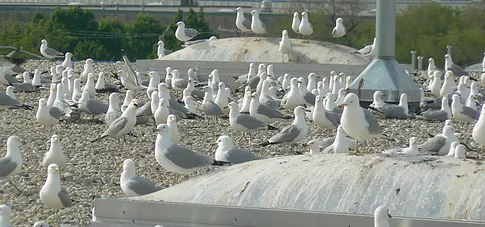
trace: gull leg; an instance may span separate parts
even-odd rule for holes
[[[354,140],[356,141],[356,154],[359,154],[358,145],[358,140]]]
[[[251,133],[247,132],[249,133],[247,133],[249,138],[249,143],[251,143]]]

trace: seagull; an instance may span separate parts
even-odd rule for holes
[[[228,136],[220,136],[217,140],[216,142],[218,146],[215,152],[215,159],[216,161],[220,161],[229,162],[233,164],[237,164],[255,160],[258,160],[259,158],[251,152],[246,150],[239,149],[234,147],[233,140]]]
[[[171,80],[171,85],[172,89],[176,90],[177,91],[181,91],[186,88],[188,84],[188,80],[184,78],[182,78],[179,71],[177,70],[172,70],[172,72],[171,72],[173,76]]]
[[[464,71],[464,69],[457,65],[453,63],[453,62],[452,58],[450,54],[446,54],[445,57],[445,70],[448,71],[452,71],[455,76],[469,75],[468,72]]]
[[[478,111],[467,106],[465,106],[461,103],[460,96],[457,94],[453,94],[452,97],[452,103],[451,108],[453,117],[455,120],[469,122],[476,122],[478,119],[480,114]]]
[[[280,119],[289,119],[277,110],[270,107],[259,102],[259,97],[258,93],[254,92],[251,96],[250,106],[249,111],[250,115],[266,123],[270,123]]]
[[[24,92],[28,93],[29,92],[33,92],[38,91],[38,87],[33,86],[32,82],[30,78],[30,73],[26,71],[27,72],[22,73],[23,82],[15,83],[11,83],[11,86],[13,86],[17,92]]]
[[[185,23],[182,21],[176,22],[177,28],[175,32],[175,36],[179,41],[186,42],[192,39],[199,34],[198,31],[192,28],[185,28]]]
[[[165,56],[171,53],[173,52],[170,50],[165,49],[164,46],[164,42],[161,40],[160,39],[157,43],[157,55],[158,59],[160,59]]]
[[[301,22],[299,17],[299,13],[298,12],[294,12],[293,16],[292,25],[292,29],[296,34],[300,34],[299,31],[299,27]]]
[[[123,170],[120,177],[120,185],[122,190],[125,195],[130,197],[139,196],[143,195],[150,194],[163,189],[163,188],[156,185],[147,179],[139,176],[135,176],[135,162],[130,159],[126,159],[123,163]]]
[[[418,146],[418,147],[422,152],[440,155],[447,155],[450,149],[451,143],[456,141],[459,142],[459,140],[454,133],[454,127],[451,125],[445,125],[443,128],[442,134],[439,134],[431,138],[430,138],[424,143]]]
[[[74,66],[71,59],[73,55],[71,54],[73,53],[67,52],[65,54],[64,60],[61,65],[65,68],[69,68],[68,67],[72,69],[74,68]]]
[[[167,121],[166,119],[167,124],[170,128],[171,134],[170,132],[171,137],[170,137],[172,142],[177,143],[179,143],[181,138],[178,130],[177,119],[175,115],[171,114],[169,116],[168,114]]]
[[[473,140],[482,146],[485,146],[485,105],[483,105],[482,108],[479,119],[478,120],[473,127],[472,134],[472,136]]]
[[[408,104],[407,99],[407,95],[408,94],[404,93],[402,95],[401,93],[399,105],[384,103],[385,104],[376,105],[376,107],[369,106],[369,108],[375,110],[380,113],[386,118],[404,118],[409,116]],[[374,94],[378,93],[378,94],[382,95],[382,93],[378,91],[377,90]],[[380,95],[379,98],[380,100]],[[375,103],[375,98],[374,101]]]
[[[64,97],[65,97],[64,89],[62,84],[57,84],[56,96],[55,100],[53,104],[53,107],[57,107],[60,110],[68,117],[72,116],[70,115],[73,111],[70,106],[66,101]]]
[[[343,105],[340,105],[344,107],[341,119],[341,124],[346,133],[350,136],[355,139],[358,144],[358,141],[362,141],[376,137],[383,136],[383,130],[379,123],[373,114],[369,110],[361,108],[359,104],[359,99],[357,95],[353,93],[346,94]]]
[[[225,85],[223,82],[219,82],[218,87],[218,89],[216,97],[214,100],[214,103],[218,105],[221,110],[222,110],[224,114],[228,113],[228,110],[223,108],[229,104],[227,103],[229,103],[227,95],[225,91]]]
[[[312,112],[312,119],[315,124],[320,127],[324,129],[332,129],[336,128],[339,124],[340,120],[340,115],[336,113],[328,111],[324,108],[323,103],[321,98],[318,94],[315,99],[314,109]]]
[[[393,148],[382,152],[382,153],[387,154],[405,154],[416,155],[420,153],[418,147],[417,142],[417,138],[415,137],[411,137],[409,140],[409,147],[403,148]]]
[[[377,53],[375,53],[376,38],[374,38],[372,44],[364,46],[363,48],[355,52],[356,53],[358,53],[364,56],[373,56]]]
[[[336,38],[340,38],[346,35],[346,29],[343,24],[343,19],[341,18],[337,18],[336,21],[336,26],[333,28],[332,33],[332,37]]]
[[[202,102],[202,110],[205,114],[207,116],[213,116],[218,117],[224,115],[224,114],[221,108],[213,101],[212,90],[210,87],[206,87],[205,90],[204,98]]]
[[[282,55],[283,63],[285,55],[288,57],[288,62],[292,62],[291,54],[292,48],[290,40],[288,36],[288,34],[287,30],[283,30],[282,33],[282,39],[279,43],[279,50]]]
[[[162,98],[160,99],[159,100],[158,106],[156,109],[154,115],[153,113],[156,123],[156,124],[167,123],[167,119],[170,114],[168,101],[163,98]]]
[[[20,103],[19,101],[13,98],[2,92],[0,92],[0,110],[4,109],[13,108],[18,108],[28,110],[32,110],[33,108],[34,107],[24,104]]]
[[[297,106],[305,104],[305,101],[302,95],[298,86],[301,82],[296,78],[292,78],[290,81],[290,90],[283,98],[281,102],[281,104],[284,108],[289,110],[292,109],[296,108]]]
[[[120,90],[118,86],[114,84],[108,83],[105,82],[105,79],[104,72],[100,72],[98,75],[98,79],[95,85],[95,92],[98,93],[117,92],[121,91]]]
[[[244,33],[251,32],[251,21],[247,20],[244,16],[244,12],[242,8],[241,7],[237,7],[236,10],[236,27]]]
[[[337,131],[333,144],[327,147],[323,150],[323,153],[349,153],[351,148],[352,149],[356,149],[355,145],[356,145],[352,140],[348,139],[342,125],[337,126]]]
[[[255,36],[265,34],[267,33],[267,29],[264,23],[260,20],[259,16],[259,12],[256,10],[252,10],[251,13],[252,17],[251,26],[251,30],[257,35]]]
[[[96,115],[105,114],[108,110],[109,106],[106,104],[96,99],[92,98],[90,98],[88,93],[87,91],[83,91],[81,97],[78,102],[78,106],[80,110],[88,114],[92,115]]]
[[[298,29],[299,33],[303,35],[304,36],[308,36],[312,34],[313,32],[313,27],[310,23],[308,18],[308,14],[307,12],[303,12],[301,13],[302,17],[301,22]]]
[[[40,100],[39,98],[39,107],[36,114],[36,118],[37,122],[44,126],[53,126],[57,124],[58,124],[60,118],[63,114],[63,113],[59,108],[47,105],[47,102],[45,98],[41,98]]]
[[[43,159],[42,164],[46,169],[50,164],[54,163],[56,164],[61,168],[62,168],[66,166],[66,157],[62,151],[62,149],[58,135],[52,135],[51,139],[50,140],[50,146],[49,150],[45,153]]]
[[[435,71],[437,71],[441,72],[442,70],[436,67],[434,58],[429,58],[428,61],[427,75],[430,77],[434,74]]]
[[[178,145],[174,143],[170,140],[170,129],[168,125],[164,124],[159,124],[157,127],[157,135],[155,145],[155,157],[158,164],[163,168],[171,172],[178,174],[184,174],[189,173],[197,169],[208,167],[212,165],[222,165],[211,157],[203,154],[197,153],[187,148]]]
[[[150,71],[148,74],[150,78],[149,83],[147,90],[147,93],[148,97],[151,97],[152,92],[158,90],[158,86],[160,83],[160,76],[157,72],[153,71]]]
[[[99,137],[91,142],[95,142],[100,140],[106,137],[109,137],[118,138],[126,135],[132,130],[136,123],[136,111],[138,107],[138,103],[136,99],[133,99],[130,103],[130,104],[127,108],[122,114],[122,115],[111,123],[106,131]]]
[[[419,119],[430,120],[445,121],[449,119],[452,119],[452,112],[449,105],[449,99],[447,96],[443,96],[441,102],[441,109],[436,111],[430,110],[422,112],[421,114],[416,116]]]
[[[47,40],[43,39],[41,41],[40,52],[43,56],[49,59],[59,58],[63,58],[64,56],[64,54],[49,47],[48,48],[48,44]]]
[[[131,66],[131,64],[123,49],[122,50],[122,55],[124,70],[121,70],[117,72],[119,73],[121,78],[120,79],[122,83],[126,88],[135,92],[140,90],[147,89],[147,87],[143,85],[137,76],[136,73]]]
[[[392,218],[393,217],[389,214],[389,210],[387,207],[383,206],[380,206],[375,210],[374,215],[374,227],[390,227],[389,221],[388,218]]]
[[[440,96],[440,92],[442,84],[442,78],[441,80],[442,74],[440,71],[436,71],[436,69],[432,74],[431,76],[432,80],[429,85],[428,88],[431,92],[434,95],[438,97]]]
[[[308,127],[305,121],[304,107],[298,105],[294,110],[295,118],[292,124],[283,128],[280,132],[273,136],[267,141],[259,145],[264,146],[275,144],[294,144],[299,142],[303,140],[307,136],[308,132]]]
[[[250,133],[256,132],[256,131],[269,129],[270,130],[276,130],[276,128],[265,123],[257,118],[254,117],[246,114],[241,114],[239,111],[237,103],[233,102],[232,102],[228,104],[229,112],[229,121],[231,128],[237,131],[245,132],[249,134],[249,141],[250,139]]]
[[[443,84],[440,90],[440,96],[451,95],[456,90],[456,86],[453,72],[448,70],[445,74],[445,79]]]
[[[47,223],[46,221],[37,221],[39,222],[35,222],[33,226],[34,227],[50,227]]]
[[[119,117],[121,116],[122,112],[119,105],[119,93],[111,93],[109,97],[109,106],[104,118],[105,119],[105,123],[109,126],[115,120]]]
[[[19,145],[20,147],[20,138],[17,136],[10,136],[7,141],[7,150],[5,156],[0,158],[0,181],[9,180],[9,183],[16,188],[19,192],[21,191],[18,187],[14,185],[10,178],[14,175],[21,169],[22,161],[20,150]]]
[[[47,178],[39,193],[40,198],[43,204],[49,208],[56,209],[56,213],[57,215],[57,210],[62,208],[71,207],[73,204],[68,192],[61,184],[61,179],[58,164],[50,164],[47,169]]]

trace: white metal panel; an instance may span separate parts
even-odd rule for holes
[[[211,227],[240,227],[244,226],[251,227],[321,227],[373,226],[373,217],[369,215],[348,214],[338,213],[327,213],[292,210],[286,210],[251,208],[246,207],[224,206],[179,203],[163,202],[150,202],[132,201],[128,199],[95,199],[95,212],[96,222],[92,223],[92,227],[117,227],[130,226],[137,227],[152,226],[160,224],[166,227],[180,227],[184,226]],[[395,217],[390,219],[391,227],[481,227],[485,226],[484,222],[460,221],[456,221],[432,219],[413,219],[407,218]]]

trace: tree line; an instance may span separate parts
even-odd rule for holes
[[[204,39],[216,34],[211,31],[207,22],[204,18],[204,13],[202,7],[198,14],[191,8],[184,20],[184,12],[179,9],[170,25],[162,25],[153,15],[145,14],[140,14],[131,22],[124,24],[116,17],[106,17],[97,22],[92,12],[78,6],[65,9],[55,8],[49,18],[40,13],[36,12],[30,22],[22,22],[12,17],[7,20],[1,22],[3,28],[0,32],[0,45],[16,46],[34,53],[38,53],[41,39],[46,39],[51,47],[62,52],[68,51],[74,54],[74,59],[82,60],[88,58],[99,60],[120,60],[122,48],[130,58],[137,59],[156,58],[157,43],[160,38],[164,41],[166,49],[177,50],[181,48],[180,43],[174,36],[177,21],[184,21],[187,27],[195,28],[202,33],[194,39]]]

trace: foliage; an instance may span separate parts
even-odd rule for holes
[[[106,59],[108,58],[108,54],[105,48],[100,41],[96,40],[84,40],[79,42],[76,46],[74,50],[75,55],[77,59],[85,59],[89,58],[96,59]]]
[[[125,32],[125,27],[121,23],[117,17],[112,18],[108,17],[103,18],[99,21],[98,30],[98,35],[105,35],[106,38],[100,39],[101,43],[108,51],[108,57],[104,60],[116,60],[120,59],[121,54],[121,50],[124,46],[124,40],[123,40]]]
[[[132,23],[126,24],[126,30],[128,37],[126,41],[126,47],[125,51],[127,55],[134,59],[139,59],[146,58],[148,54],[152,52],[152,48],[154,43],[158,42],[158,37],[161,31],[165,30],[164,29],[157,19],[154,16],[146,14],[139,14]]]

